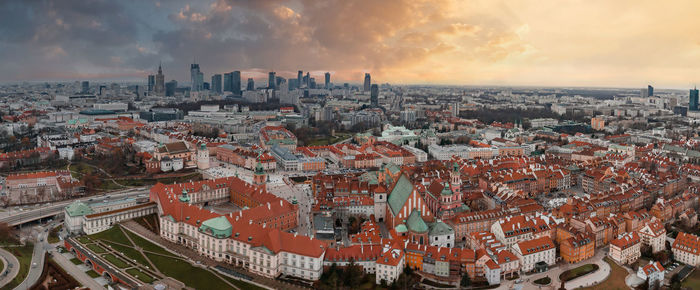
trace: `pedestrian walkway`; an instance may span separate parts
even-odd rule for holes
[[[599,266],[599,269],[594,272],[567,282],[565,284],[565,289],[574,289],[582,287],[593,286],[605,281],[611,273],[611,269],[609,264],[603,260],[607,251],[603,248],[601,249],[597,249],[596,254],[591,258],[577,263],[571,264],[560,262],[557,266],[551,267],[548,271],[523,277],[523,280],[527,281],[525,289],[539,289],[540,285],[534,284],[534,281],[548,276],[552,281],[550,285],[556,288],[561,286],[560,274],[567,270],[588,264],[595,264]],[[513,281],[509,281],[505,284],[513,284]]]
[[[65,255],[54,252],[53,257],[54,261],[63,269],[80,283],[84,286],[90,289],[106,289],[99,283],[88,275],[76,265],[71,262]]]

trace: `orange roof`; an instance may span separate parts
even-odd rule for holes
[[[22,173],[18,174],[14,174],[8,175],[6,179],[9,180],[33,179],[41,178],[54,177],[55,177],[59,174],[55,171],[39,171],[41,172]]]
[[[520,242],[517,245],[521,251],[522,255],[527,255],[536,253],[541,252],[546,250],[555,249],[554,243],[549,236],[544,236],[539,238]]]
[[[636,231],[635,232],[623,234],[618,238],[611,241],[610,244],[622,249],[625,249],[634,245],[640,242],[640,239]]]
[[[682,232],[680,232],[676,238],[672,247],[675,249],[681,250],[696,255],[700,255],[700,237],[695,235]]]

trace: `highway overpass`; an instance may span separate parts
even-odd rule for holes
[[[84,202],[100,202],[105,200],[125,198],[148,193],[150,189],[147,187],[138,187],[140,188],[135,188],[107,193],[102,195],[92,196],[76,199],[51,203],[50,205],[44,204],[26,208],[14,209],[16,207],[8,207],[5,212],[0,213],[0,223],[4,222],[9,225],[14,226],[35,221],[40,219],[62,215],[65,207],[76,200],[80,200]]]

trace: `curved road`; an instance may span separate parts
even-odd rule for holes
[[[535,280],[546,277],[550,277],[552,281],[549,285],[555,289],[558,289],[562,282],[559,280],[559,276],[562,272],[587,264],[596,264],[600,267],[597,271],[565,283],[566,289],[575,289],[580,287],[584,287],[599,283],[603,281],[610,275],[611,271],[610,265],[603,260],[608,251],[607,247],[603,248],[597,249],[594,256],[581,262],[573,264],[562,262],[557,263],[555,268],[551,268],[545,272],[526,276],[522,276],[524,289],[541,289],[546,288],[533,283]],[[505,288],[510,289],[514,286],[515,281],[506,281],[500,285],[499,289],[505,286]]]
[[[0,255],[3,259],[5,263],[4,267],[7,269],[12,265],[8,274],[0,279],[0,287],[4,286],[14,279],[18,273],[19,269],[19,262],[16,257],[9,252],[1,248],[0,249]],[[3,272],[4,274],[4,269]]]
[[[51,246],[47,243],[47,239],[48,233],[44,229],[52,228],[51,226],[45,227],[41,226],[37,228],[41,231],[37,234],[37,239],[35,243],[31,262],[29,272],[25,280],[15,289],[28,289],[38,281],[43,271],[43,267],[45,260],[45,254]]]

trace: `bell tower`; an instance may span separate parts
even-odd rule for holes
[[[263,168],[263,166],[259,159],[255,168],[253,179],[253,184],[259,186],[265,186],[267,176]]]

